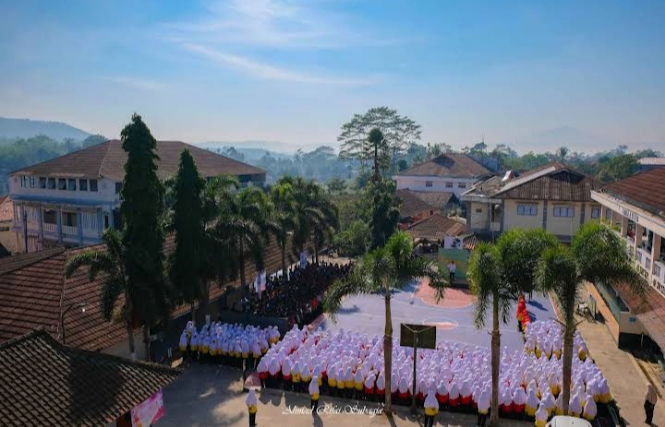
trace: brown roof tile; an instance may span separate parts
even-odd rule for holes
[[[665,216],[665,168],[660,168],[644,172],[614,183],[604,186],[603,191],[638,205],[638,206],[658,215]]]
[[[64,322],[67,344],[75,347],[97,351],[106,349],[126,339],[126,330],[122,324],[106,322],[101,315],[101,285],[105,277],[103,273],[99,274],[95,281],[89,282],[87,268],[81,268],[65,281],[63,274],[65,264],[68,259],[82,251],[95,249],[104,250],[104,244],[67,250],[56,248],[38,252],[18,255],[0,260],[0,343],[21,336],[38,327],[42,327],[56,338],[60,332],[59,321],[60,312],[71,305],[86,302],[86,311],[72,310],[65,316]],[[274,238],[265,255],[266,270],[269,274],[281,269],[281,252]],[[252,282],[256,273],[253,263],[247,261],[246,266],[246,275],[248,282]],[[164,251],[168,254],[172,252],[175,238],[169,235],[165,240]],[[221,288],[213,284],[211,288],[211,300],[218,298],[224,293]],[[171,315],[178,316],[188,312],[191,307],[184,305],[175,309]],[[240,280],[235,280],[229,285],[238,286]],[[117,304],[122,306],[122,296]]]
[[[110,140],[103,143],[76,151],[72,153],[13,172],[27,175],[73,177],[85,177],[94,178],[105,177],[117,182],[122,181],[124,176],[124,167],[127,157],[120,140]],[[190,151],[202,176],[207,177],[213,177],[220,174],[237,175],[265,175],[265,171],[204,149],[178,141],[157,141],[157,154],[160,159],[158,163],[158,175],[163,179],[173,176],[177,171],[180,153],[186,148]]]
[[[104,427],[124,414],[176,379],[182,371],[159,365],[132,361],[119,357],[62,346],[43,330],[38,330],[0,345],[0,400],[0,417],[3,426],[67,426]]]
[[[451,153],[447,154],[442,154],[429,161],[416,165],[411,168],[399,173],[399,175],[406,176],[423,176],[446,177],[475,178],[489,174],[492,172],[481,164],[467,155],[460,153]]]
[[[424,201],[413,193],[411,190],[406,189],[396,190],[396,195],[401,201],[400,214],[402,218],[413,217],[423,213],[429,214],[431,212],[438,209]]]
[[[437,209],[441,210],[445,208],[449,203],[459,203],[459,201],[455,194],[451,192],[434,192],[420,191],[410,190],[414,195],[431,206]]]
[[[466,226],[463,224],[448,218],[440,214],[437,213],[408,227],[406,231],[415,238],[422,238],[434,240],[449,236],[453,236],[454,237],[470,233]]]

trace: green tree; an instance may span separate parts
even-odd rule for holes
[[[189,150],[184,149],[180,156],[180,162],[174,185],[173,229],[175,233],[175,248],[170,257],[169,268],[169,275],[171,283],[178,292],[179,299],[191,305],[192,313],[192,319],[195,320],[195,301],[204,299],[207,303],[206,293],[207,285],[203,273],[205,256],[202,252],[206,246],[204,240],[206,239],[204,217],[203,193],[205,186],[205,182],[200,175]],[[208,307],[202,307],[205,311]]]
[[[644,282],[632,265],[632,261],[620,237],[605,224],[598,222],[591,222],[583,225],[574,237],[570,247],[558,245],[545,251],[536,271],[536,283],[543,290],[550,291],[555,295],[563,316],[564,340],[562,373],[563,377],[562,393],[563,413],[567,415],[570,396],[574,337],[577,325],[575,314],[578,294],[585,281],[593,283],[626,284],[636,295],[643,296],[646,289]]]
[[[360,256],[366,253],[371,243],[371,231],[369,226],[365,221],[356,220],[349,225],[346,229],[342,231],[336,243],[339,248],[340,255],[348,257],[355,257]]]
[[[400,199],[396,195],[396,184],[391,180],[382,180],[377,182],[372,182],[365,190],[360,204],[363,218],[370,226],[372,239],[371,244],[372,249],[383,246],[397,229],[400,218],[400,214],[399,210],[401,203]]]
[[[276,222],[277,228],[275,235],[281,252],[281,260],[282,274],[286,274],[287,268],[286,260],[287,254],[287,246],[289,233],[292,232],[296,224],[294,216],[296,211],[294,194],[293,193],[293,182],[289,177],[280,179],[276,185],[271,188],[271,197],[274,208],[274,221]]]
[[[247,260],[251,259],[254,263],[257,271],[264,270],[264,250],[270,244],[270,235],[277,232],[278,226],[272,219],[272,205],[267,195],[260,189],[256,187],[245,188],[239,191],[240,184],[234,179],[223,178],[216,180],[214,187],[217,216],[211,225],[215,239],[218,243],[227,242],[236,255],[233,259],[237,262],[236,268],[240,276],[241,288],[246,292],[250,291],[247,282],[245,265]]]
[[[633,154],[621,154],[604,163],[599,164],[596,174],[599,179],[608,182],[613,182],[621,180],[631,176],[636,173],[639,167],[638,159]]]
[[[393,330],[391,308],[391,295],[394,290],[400,290],[418,278],[427,277],[431,285],[440,288],[444,288],[446,284],[433,262],[421,257],[413,258],[413,242],[411,237],[402,231],[393,235],[384,247],[378,248],[364,256],[354,268],[352,275],[346,281],[334,283],[324,295],[324,310],[334,316],[340,309],[343,298],[348,295],[367,294],[378,292],[383,293],[385,308],[384,345],[384,362],[385,384],[386,390],[390,390],[391,384],[393,336]],[[386,392],[385,397],[385,412],[391,415],[391,392]]]
[[[373,158],[374,168],[373,181],[377,182],[381,180],[381,153],[383,153],[387,147],[386,141],[383,134],[380,129],[375,128],[370,131],[368,137],[368,146],[373,153],[372,158]]]
[[[81,252],[69,259],[65,266],[65,277],[69,278],[78,270],[84,266],[88,268],[88,282],[94,282],[100,272],[104,274],[102,285],[101,310],[103,318],[107,321],[120,320],[124,323],[126,329],[129,349],[132,360],[136,357],[133,322],[138,316],[138,312],[143,304],[140,293],[136,291],[136,287],[127,275],[125,267],[127,263],[127,251],[123,245],[120,233],[113,228],[109,228],[102,234],[102,240],[105,244],[105,250],[89,250]],[[123,304],[118,313],[114,312],[115,306],[121,295]]]
[[[338,177],[335,177],[328,181],[327,186],[329,194],[334,194],[341,195],[345,193],[347,188],[347,184],[346,181]]]
[[[385,107],[370,108],[365,114],[355,114],[351,120],[343,125],[338,140],[341,144],[340,158],[358,160],[361,164],[361,170],[365,170],[367,162],[372,158],[372,151],[367,147],[369,133],[372,129],[379,128],[386,139],[386,153],[390,158],[390,171],[394,173],[397,159],[408,148],[409,144],[420,139],[421,132],[420,127],[416,122],[405,116],[401,116],[396,110]]]
[[[164,239],[163,221],[164,207],[164,187],[157,174],[157,166],[156,141],[139,115],[134,114],[130,123],[121,132],[122,148],[128,154],[125,166],[125,175],[121,195],[123,201],[120,210],[124,221],[123,244],[126,249],[126,272],[131,286],[139,297],[136,301],[141,301],[141,307],[135,307],[140,320],[144,327],[144,339],[149,359],[149,329],[160,319],[168,319],[169,311],[163,267],[164,261],[163,243]]]
[[[508,323],[513,300],[515,296],[513,290],[508,287],[503,278],[504,270],[499,251],[496,246],[488,243],[481,243],[475,247],[470,259],[467,273],[471,286],[472,291],[476,297],[474,320],[475,328],[482,329],[486,323],[487,311],[491,312],[492,329],[491,334],[491,366],[492,388],[490,416],[490,426],[494,427],[499,425],[498,408],[499,384],[500,352],[500,323]]]

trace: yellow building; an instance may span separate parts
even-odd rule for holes
[[[510,171],[504,176],[496,176],[475,185],[461,196],[467,207],[467,225],[477,234],[496,237],[501,233],[516,228],[530,229],[542,228],[557,236],[563,242],[569,242],[581,225],[588,221],[601,219],[601,205],[591,199],[591,191],[599,189],[602,184],[598,181],[559,162],[555,162],[516,176]]]

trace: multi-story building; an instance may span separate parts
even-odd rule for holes
[[[464,193],[461,198],[467,205],[467,226],[477,233],[483,235],[496,235],[515,228],[531,229],[542,228],[554,234],[563,242],[569,242],[581,225],[587,221],[601,219],[601,206],[591,199],[591,191],[600,189],[601,183],[561,163],[556,162],[524,173],[517,177],[509,171],[505,176],[495,176],[475,185]]]
[[[10,196],[13,201],[13,229],[16,235],[17,245],[21,251],[30,252],[54,246],[79,246],[99,243],[104,229],[111,227],[119,227],[121,222],[119,211],[121,202],[120,193],[124,176],[124,166],[127,156],[119,140],[112,140],[10,173]],[[237,176],[243,185],[264,185],[266,177],[263,170],[197,147],[176,141],[158,141],[157,148],[159,177],[164,180],[176,174],[180,154],[185,148],[190,151],[202,176],[208,179],[224,174]]]
[[[394,177],[398,190],[407,189],[415,191],[453,193],[457,198],[479,181],[489,176],[492,172],[480,162],[468,155],[459,153],[447,153],[438,156],[426,162],[416,165],[411,168],[400,173]]]
[[[601,216],[608,221],[624,241],[637,269],[648,284],[646,295],[635,295],[624,285],[612,286],[601,283],[587,285],[589,293],[599,302],[598,306],[619,345],[623,347],[650,347],[656,344],[661,351],[665,351],[665,246],[663,241],[665,237],[665,168],[657,168],[605,186],[601,189],[592,191],[591,198],[602,206]]]

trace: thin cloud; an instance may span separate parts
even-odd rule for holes
[[[334,9],[321,7],[324,3],[311,0],[218,0],[207,4],[205,16],[187,21],[166,23],[163,37],[168,40],[179,39],[192,43],[207,44],[229,44],[262,47],[321,49],[334,49],[363,46],[385,46],[400,42],[389,37],[380,37],[358,29],[367,28],[366,24],[352,23],[349,16],[340,15]]]
[[[380,79],[374,78],[368,78],[362,79],[316,76],[302,72],[294,71],[256,61],[243,56],[236,55],[218,51],[201,45],[189,43],[183,43],[183,47],[191,52],[198,54],[208,59],[223,65],[249,74],[260,79],[302,83],[309,83],[333,85],[356,86],[370,85],[378,83]]]
[[[121,76],[101,76],[100,78],[106,81],[112,82],[121,85],[133,88],[142,90],[157,91],[163,90],[166,86],[162,83],[154,80],[142,78]]]

